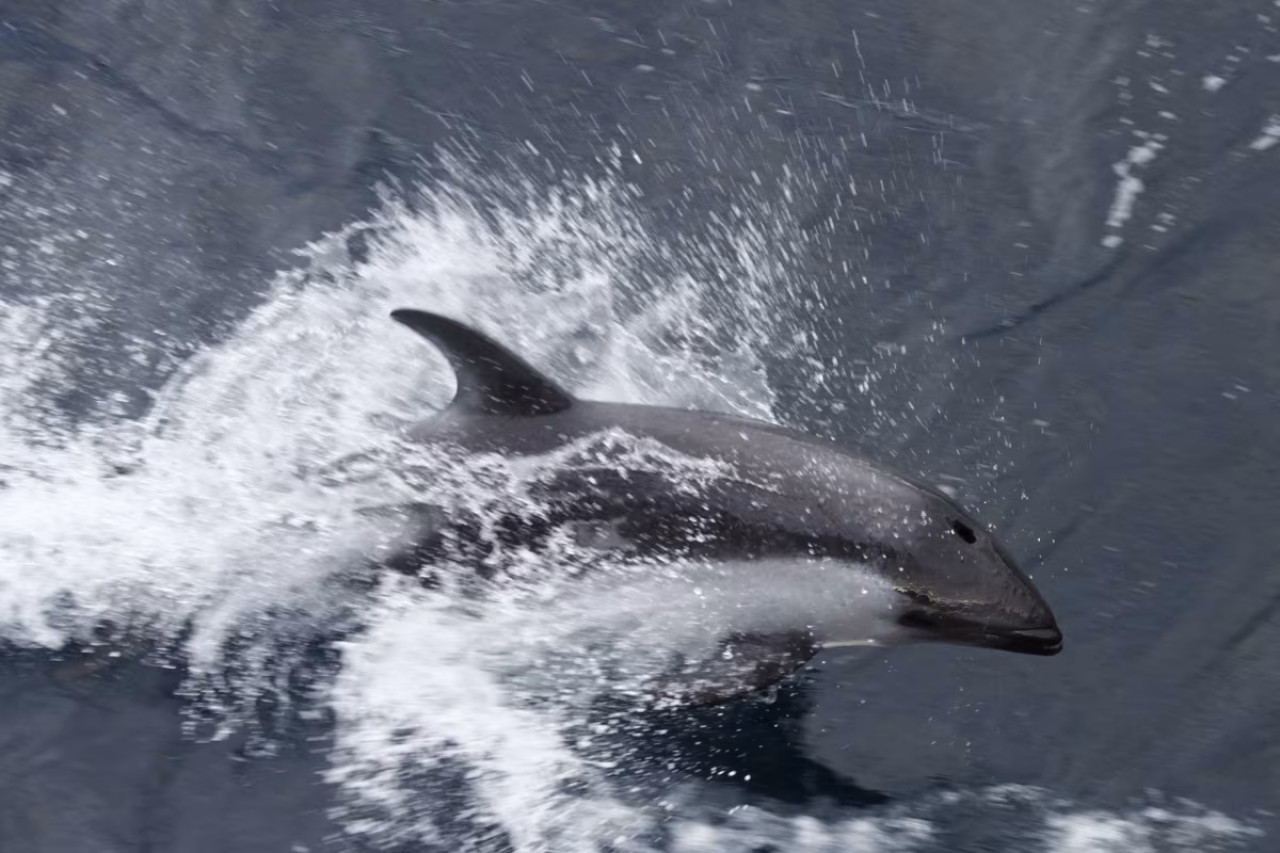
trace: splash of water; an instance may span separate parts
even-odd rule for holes
[[[55,357],[93,324],[67,324],[54,301],[6,305],[4,416],[0,445],[6,487],[0,491],[0,628],[6,641],[57,647],[72,641],[94,643],[129,637],[173,648],[193,671],[189,694],[207,704],[230,695],[241,703],[273,685],[272,668],[288,664],[281,647],[337,623],[365,630],[346,645],[338,686],[359,681],[369,701],[334,705],[340,716],[338,750],[352,764],[389,761],[385,753],[358,747],[379,730],[378,687],[404,642],[388,642],[416,623],[454,624],[460,656],[485,625],[433,610],[438,605],[392,586],[357,606],[333,579],[381,545],[381,531],[356,511],[397,494],[387,466],[358,464],[395,451],[396,429],[447,401],[449,374],[436,354],[386,320],[390,309],[407,305],[428,307],[494,331],[571,386],[602,398],[704,406],[767,418],[772,398],[754,349],[763,330],[749,316],[790,287],[778,258],[787,242],[764,230],[723,235],[733,258],[694,258],[695,246],[652,239],[635,192],[614,176],[546,185],[484,177],[454,161],[451,179],[435,189],[393,198],[372,218],[307,248],[302,269],[284,275],[228,340],[193,357],[153,392],[153,405],[140,423],[101,410],[75,423],[61,417],[55,404],[64,372]],[[499,765],[480,794],[514,836],[522,824],[507,795],[539,775],[553,781],[586,766],[557,740],[556,726],[511,708],[478,660],[455,657],[437,642],[434,654],[417,660],[431,708],[464,702],[467,722],[524,730],[510,749],[488,748]],[[410,751],[419,762],[486,735],[484,725],[469,735],[417,721],[422,733]],[[523,806],[577,801],[534,787]],[[526,831],[522,846],[533,850],[552,825],[545,819]],[[337,767],[355,802],[374,789]],[[727,267],[736,277],[735,293],[700,272]],[[365,246],[358,261],[348,251],[357,240]]]
[[[760,354],[796,355],[813,336],[795,319],[798,294],[818,291],[798,262],[812,245],[788,211],[747,195],[691,237],[656,237],[640,196],[608,169],[597,178],[480,173],[455,160],[430,188],[387,198],[373,218],[313,244],[223,343],[186,360],[155,389],[145,418],[127,420],[110,400],[73,419],[58,405],[70,376],[65,354],[95,327],[85,291],[70,290],[3,306],[0,322],[0,639],[55,648],[70,642],[158,647],[188,664],[191,700],[226,726],[299,663],[314,637],[340,634],[338,672],[312,696],[335,714],[330,782],[343,790],[342,825],[374,843],[433,842],[447,849],[746,851],[768,845],[806,851],[923,849],[944,822],[947,804],[919,804],[916,813],[786,818],[752,807],[717,816],[699,810],[696,792],[671,789],[657,799],[629,796],[619,775],[629,756],[612,738],[622,724],[616,717],[584,714],[575,703],[532,704],[506,677],[494,632],[545,640],[555,632],[520,595],[475,604],[423,590],[409,579],[386,577],[354,597],[345,573],[386,546],[386,530],[360,510],[410,496],[425,483],[405,480],[396,429],[444,404],[451,390],[440,356],[386,320],[390,309],[413,305],[452,315],[494,333],[585,397],[690,406],[771,419],[773,395]],[[486,472],[473,470],[451,485],[439,460],[425,460],[426,483],[482,502],[492,495],[465,490]],[[1044,804],[1038,826],[1044,850],[1083,837]],[[164,362],[170,341],[139,338],[122,357]],[[700,462],[656,454],[652,462],[693,477]],[[505,483],[533,474],[496,466]],[[1235,825],[1213,837],[1234,839]]]

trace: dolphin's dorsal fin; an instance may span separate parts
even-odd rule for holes
[[[511,351],[479,332],[449,318],[416,309],[399,309],[392,312],[392,318],[417,332],[441,350],[456,373],[457,389],[453,405],[475,412],[498,415],[544,415],[564,410],[573,403],[572,396]]]

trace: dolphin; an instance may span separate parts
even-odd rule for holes
[[[573,529],[588,547],[696,563],[713,571],[696,613],[671,608],[663,631],[696,621],[714,635],[714,653],[689,656],[664,676],[655,693],[679,704],[716,704],[771,686],[801,667],[825,647],[931,641],[1038,655],[1058,654],[1063,637],[1049,605],[996,537],[951,497],[829,441],[778,425],[722,413],[580,399],[489,336],[443,315],[401,308],[390,315],[438,348],[456,373],[456,395],[441,413],[408,427],[405,440],[509,457],[538,457],[594,435],[615,432],[654,442],[688,458],[716,460],[720,471],[679,486],[649,471],[628,469],[625,459],[568,467],[544,484],[545,509],[535,518],[509,518],[501,529],[515,541],[532,544],[553,529]],[[419,542],[396,568],[417,572],[432,551],[428,542],[450,523],[437,508],[429,508]]]

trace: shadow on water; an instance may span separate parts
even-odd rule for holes
[[[734,789],[750,799],[758,798],[794,807],[823,803],[839,806],[862,807],[881,805],[891,801],[887,794],[864,787],[807,755],[802,722],[814,705],[810,681],[803,677],[788,680],[768,693],[712,707],[657,711],[633,719],[626,732],[633,741],[631,757],[639,774],[663,783],[678,775],[696,778]]]

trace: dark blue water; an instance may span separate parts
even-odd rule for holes
[[[7,342],[3,361],[5,538],[0,594],[0,851],[601,849],[741,850],[1174,851],[1273,849],[1280,774],[1280,502],[1272,496],[1279,474],[1280,7],[1258,0],[1213,4],[1117,2],[724,3],[168,2],[115,4],[0,0],[0,285]],[[250,424],[257,411],[237,397],[300,399],[293,424],[319,423],[303,391],[318,387],[351,407],[366,376],[411,376],[395,331],[352,330],[374,354],[324,343],[393,296],[472,312],[570,373],[574,343],[618,336],[612,368],[573,377],[646,399],[658,388],[644,366],[663,293],[677,315],[710,306],[694,338],[742,358],[672,364],[707,376],[670,393],[771,416],[858,447],[958,491],[1007,541],[1055,609],[1067,639],[1062,655],[1044,660],[934,646],[826,656],[775,699],[627,726],[625,762],[524,797],[544,765],[523,763],[542,728],[489,707],[491,728],[441,728],[429,743],[519,741],[470,776],[466,749],[416,776],[412,759],[377,784],[407,793],[368,837],[351,828],[368,807],[326,772],[348,758],[361,696],[456,725],[477,713],[438,682],[445,631],[418,650],[390,616],[357,665],[292,635],[289,661],[215,660],[234,672],[218,702],[192,685],[183,621],[235,582],[255,607],[308,610],[263,578],[305,576],[308,564],[268,542],[254,552],[233,522],[255,504],[218,493],[274,489],[253,446],[278,441],[282,455],[311,429],[216,432],[219,412]],[[119,494],[81,454],[46,449],[87,423],[116,434],[169,396],[175,420],[206,421],[149,463],[170,479]],[[456,220],[473,231],[505,209],[514,223],[495,241],[415,224],[444,193],[479,205]],[[625,200],[584,206],[545,236],[548,186],[591,200],[590,180],[608,181]],[[204,507],[209,523],[176,538],[156,521],[185,500]],[[85,623],[134,621],[133,596],[149,616],[87,656]],[[195,391],[165,390],[195,355],[226,342]],[[184,579],[243,545],[240,580]],[[211,739],[220,706],[249,705],[225,738]],[[300,246],[372,216],[372,224],[297,256]],[[628,842],[583,801],[636,822]],[[612,334],[592,325],[607,303],[616,322]],[[379,184],[408,192],[404,207],[384,200]],[[280,672],[284,696],[254,689]],[[515,819],[545,805],[560,817]],[[245,325],[264,304],[274,320]],[[395,680],[403,699],[376,692]]]

